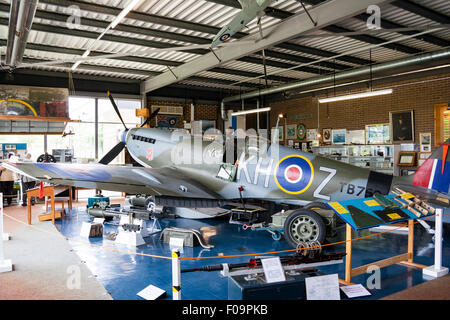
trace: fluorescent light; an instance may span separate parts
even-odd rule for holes
[[[111,24],[111,28],[115,28],[120,21],[142,0],[132,0],[122,11],[114,20]]]
[[[230,115],[235,116],[249,114],[257,113],[262,112],[266,112],[271,110],[270,106],[265,108],[262,108],[249,110],[236,112],[235,112]]]
[[[369,97],[377,96],[381,95],[392,94],[393,90],[394,89],[386,89],[384,90],[372,91],[355,94],[341,96],[333,97],[329,98],[319,99],[319,103],[324,103],[340,101]]]
[[[76,69],[81,63],[81,60],[79,60],[72,66],[71,70],[72,68],[72,71]]]

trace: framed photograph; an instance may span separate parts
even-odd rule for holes
[[[335,144],[345,144],[346,142],[346,136],[347,130],[345,129],[333,129],[332,132],[332,143]]]
[[[313,141],[318,139],[317,136],[317,129],[308,129],[307,132],[307,141]]]
[[[414,152],[404,151],[399,153],[399,157],[397,165],[400,166],[414,166],[416,161],[416,153]]]
[[[431,155],[431,152],[419,152],[419,157],[418,155],[419,160],[424,160],[428,159]]]
[[[431,145],[431,133],[420,133],[420,145]]]
[[[390,115],[391,133],[393,143],[400,142],[404,143],[407,142],[414,142],[414,113],[413,109],[408,111],[390,112],[389,115]]]
[[[347,134],[347,139],[349,144],[357,144],[362,145],[360,144],[365,144],[365,130],[349,130]]]
[[[365,128],[366,140],[366,144],[389,144],[390,142],[390,124],[386,123],[382,123],[384,124],[378,124],[366,125]]]
[[[431,152],[431,145],[420,145],[420,152],[424,152],[426,153]]]
[[[330,139],[332,138],[331,135],[331,129],[323,129],[322,133],[323,135],[323,143],[328,144],[330,144],[332,140]]]
[[[297,137],[297,125],[295,124],[291,124],[293,125],[286,125],[286,138],[289,139],[296,139]]]

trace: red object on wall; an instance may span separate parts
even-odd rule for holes
[[[41,117],[45,117],[46,115],[47,108],[46,107],[46,103],[44,102],[40,102],[40,110],[39,114]]]

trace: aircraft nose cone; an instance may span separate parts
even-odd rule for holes
[[[126,137],[129,130],[124,130],[124,132],[123,130],[121,134],[121,138],[120,140],[124,143],[126,143]]]

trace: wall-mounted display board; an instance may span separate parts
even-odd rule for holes
[[[67,118],[69,117],[68,108],[68,101],[69,93],[68,89],[62,88],[32,87],[8,85],[0,85],[0,115],[26,116],[43,117],[54,117]]]
[[[365,126],[366,138],[366,144],[389,144],[390,142],[390,124],[386,123],[384,124],[377,124],[367,125]]]

